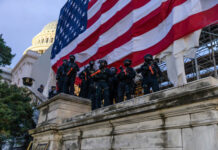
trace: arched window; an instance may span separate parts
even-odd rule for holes
[[[41,43],[44,43],[44,39],[43,38]]]
[[[46,38],[46,42],[47,44],[49,39],[47,38]]]
[[[51,38],[51,43],[53,43],[54,39],[55,38]]]

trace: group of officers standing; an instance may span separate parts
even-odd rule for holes
[[[152,88],[152,91],[155,92],[159,90],[158,78],[162,76],[160,69],[156,61],[154,60],[152,55],[148,54],[144,56],[144,64],[139,68],[135,71],[131,66],[132,61],[129,59],[124,60],[124,67],[120,65],[119,71],[114,67],[108,68],[106,60],[99,60],[99,69],[95,69],[95,61],[90,61],[88,66],[87,66],[79,73],[79,77],[82,81],[80,87],[80,91],[79,96],[81,97],[90,99],[92,102],[92,110],[100,108],[104,99],[104,106],[108,106],[113,104],[114,102],[117,103],[124,101],[125,95],[127,100],[131,99],[131,95],[134,94],[134,79],[136,75],[136,72],[142,74],[142,86],[144,90],[144,94],[150,93],[150,88]],[[56,77],[57,81],[57,89],[58,93],[64,93],[74,95],[74,85],[77,74],[79,72],[79,68],[75,61],[75,55],[70,55],[69,61],[65,59],[63,60],[63,64],[58,68]]]

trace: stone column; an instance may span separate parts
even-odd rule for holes
[[[58,95],[43,103],[37,107],[40,111],[40,113],[37,126],[40,126],[44,124],[61,124],[63,119],[70,118],[77,115],[85,113],[92,111],[91,110],[90,100],[78,97],[65,94],[62,93]]]
[[[38,106],[40,113],[38,121],[37,128],[28,132],[33,136],[34,139],[33,144],[33,149],[35,150],[39,148],[41,146],[46,147],[50,150],[61,150],[62,142],[61,144],[62,139],[62,135],[59,131],[58,133],[58,128],[62,123],[64,119],[69,118],[85,113],[90,112],[91,110],[90,100],[73,96],[62,93],[58,95],[45,102]]]

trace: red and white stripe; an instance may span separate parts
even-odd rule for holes
[[[129,58],[133,60],[133,66],[137,66],[143,62],[143,56],[148,53],[155,55],[163,51],[175,41],[193,32],[217,21],[218,19],[217,15],[215,15],[218,11],[218,0],[92,0],[89,2],[88,17],[88,21],[87,30],[81,34],[58,54],[57,54],[55,58],[51,60],[53,68],[56,72],[58,66],[61,65],[63,59],[69,58],[69,55],[74,54],[80,67],[87,65],[90,60],[106,59],[110,66],[114,66],[117,67],[121,65],[124,59]]]

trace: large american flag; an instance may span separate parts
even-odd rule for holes
[[[55,72],[61,64],[63,59],[68,59],[70,54],[75,54],[77,63],[80,67],[84,67],[91,60],[107,59],[109,66],[119,67],[126,58],[132,59],[133,67],[143,63],[143,56],[148,53],[155,55],[163,51],[175,41],[199,29],[216,22],[218,19],[218,0],[89,0],[68,0],[67,2],[61,10],[57,28],[55,40],[52,51],[51,57],[52,67]]]

